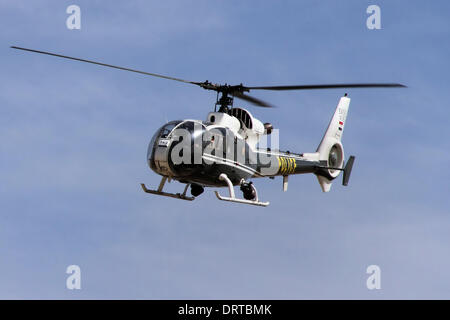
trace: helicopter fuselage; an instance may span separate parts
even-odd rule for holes
[[[172,121],[164,125],[155,133],[148,147],[147,159],[150,167],[153,171],[163,176],[185,183],[209,187],[217,187],[226,186],[226,182],[219,178],[222,173],[226,174],[234,186],[251,178],[263,177],[286,176],[293,174],[316,173],[330,179],[334,178],[322,167],[327,165],[327,161],[321,161],[313,154],[298,154],[258,147],[258,143],[263,135],[272,133],[260,121],[252,117],[246,109],[234,108],[227,113],[219,112],[211,112],[208,116],[207,121],[192,120]]]

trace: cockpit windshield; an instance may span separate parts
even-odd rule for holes
[[[159,137],[163,138],[167,138],[167,137],[177,125],[181,123],[183,121],[172,121],[170,122],[169,122],[160,129],[159,133]]]
[[[198,121],[188,120],[186,120],[176,125],[175,130],[174,132],[179,129],[182,130],[187,130],[191,135],[194,134],[202,133],[206,127],[202,122]]]
[[[166,146],[169,144],[169,140],[172,141],[172,146],[174,143],[178,143],[185,140],[185,139],[190,140],[192,144],[196,143],[200,143],[200,148],[202,143],[202,136],[206,128],[205,124],[199,121],[193,120],[178,120],[176,121],[172,121],[167,123],[157,130],[150,142],[148,150],[147,158],[150,159],[153,151],[157,146]]]
[[[167,137],[174,128],[175,127],[183,121],[177,120],[177,121],[173,121],[169,122],[156,131],[151,140],[149,145],[148,156],[149,157],[152,151],[154,146],[157,139],[162,138],[167,138]]]

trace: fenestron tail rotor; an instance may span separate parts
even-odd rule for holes
[[[127,68],[90,60],[73,57],[60,54],[37,50],[14,46],[10,47],[14,49],[53,56],[112,68],[170,80],[196,85],[208,90],[216,91],[222,93],[216,104],[221,106],[222,111],[228,110],[228,106],[233,104],[233,97],[235,97],[253,104],[257,106],[269,108],[273,107],[272,105],[262,100],[253,97],[244,93],[253,90],[270,90],[275,91],[298,90],[336,89],[341,88],[384,88],[407,87],[397,83],[360,83],[338,84],[294,85],[272,86],[245,86],[241,84],[239,85],[226,85],[214,84],[208,81],[200,82],[186,80],[179,78]]]

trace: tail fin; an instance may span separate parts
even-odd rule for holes
[[[331,120],[319,146],[317,150],[320,153],[321,150],[326,147],[326,140],[331,138],[340,142],[341,141],[346,119],[350,103],[350,97],[349,99],[346,94],[344,97],[341,97],[334,114]]]
[[[325,164],[328,167],[342,168],[344,161],[344,149],[341,142],[342,137],[348,111],[350,102],[350,97],[349,99],[345,93],[345,96],[341,98],[337,106],[334,114],[322,139],[317,149],[317,153],[319,153],[319,160]],[[339,170],[327,169],[326,172],[327,177],[321,175],[317,175],[318,180],[323,192],[327,192],[331,189],[332,180],[338,176],[340,172]]]

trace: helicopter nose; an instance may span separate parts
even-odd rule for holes
[[[172,170],[173,164],[170,155],[171,146],[172,142],[170,139],[164,139],[160,138],[162,139],[157,139],[153,145],[149,147],[149,152],[150,156],[148,156],[148,161],[151,169],[157,173],[166,176],[176,176],[175,172]]]
[[[150,143],[148,147],[147,154],[147,163],[151,170],[155,171],[155,165],[153,155],[153,151],[154,149],[152,144]]]
[[[147,160],[149,165],[152,170],[159,174],[167,176],[185,177],[189,175],[200,166],[202,162],[201,158],[202,152],[202,135],[204,131],[202,124],[197,124],[192,121],[184,120],[177,127],[176,122],[172,122],[165,125],[156,133],[149,145],[147,155]]]

